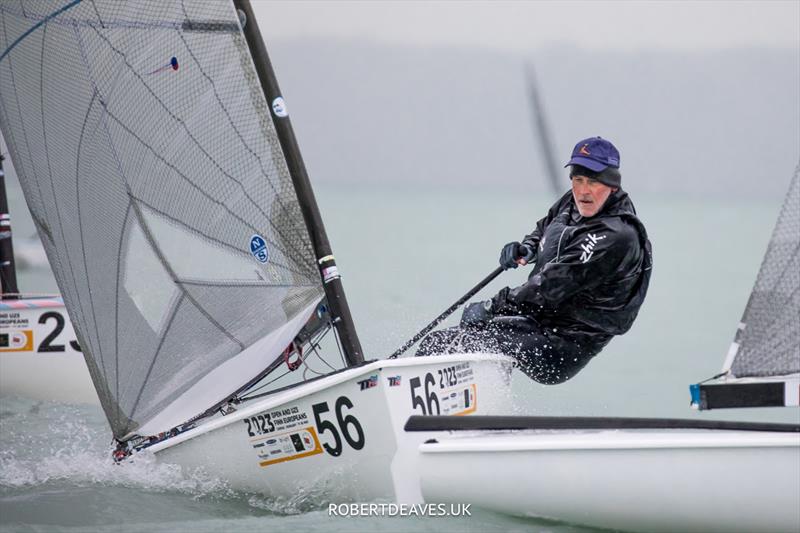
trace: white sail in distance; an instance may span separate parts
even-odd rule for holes
[[[737,333],[732,352],[723,369],[735,377],[764,377],[800,374],[800,163],[792,179],[764,258]]]
[[[310,240],[271,117],[236,12],[231,2],[71,0],[0,3],[0,125],[33,216],[115,437],[152,434],[172,428],[236,391],[283,351],[322,298],[323,292]]]

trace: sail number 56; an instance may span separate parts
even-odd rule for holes
[[[421,381],[419,377],[415,377],[409,380],[410,389],[412,401],[412,409],[421,408],[423,415],[440,415],[440,407],[439,400],[436,394],[435,390],[431,390],[431,386],[435,388],[436,382],[434,376],[430,373],[426,373],[424,385],[424,395],[421,395],[416,391],[422,387]]]
[[[312,405],[315,423],[320,436],[326,432],[332,433],[333,445],[324,442],[323,446],[330,455],[336,457],[342,453],[342,436],[350,447],[356,450],[361,450],[365,444],[365,438],[363,429],[356,417],[351,414],[343,415],[343,408],[352,409],[353,405],[350,399],[345,396],[341,396],[336,401],[335,406],[336,424],[328,420],[323,420],[323,415],[330,410],[327,402],[322,402]]]

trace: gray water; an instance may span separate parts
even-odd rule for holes
[[[689,409],[688,385],[718,373],[748,297],[780,207],[781,197],[748,200],[710,197],[690,200],[673,197],[637,195],[633,185],[631,193],[653,243],[655,263],[650,292],[634,327],[627,335],[616,339],[575,378],[563,385],[545,387],[516,374],[512,386],[522,414],[558,415],[652,416],[800,422],[798,409],[748,409],[726,412],[698,413]],[[0,531],[438,531],[549,531],[561,533],[592,530],[584,527],[538,519],[519,519],[473,509],[471,517],[431,518],[330,518],[325,509],[307,509],[295,502],[278,502],[231,490],[223,480],[211,478],[202,471],[185,471],[174,465],[143,461],[131,466],[113,467],[108,453],[111,436],[100,407],[50,403],[0,395]],[[317,187],[317,195],[367,357],[383,358],[494,269],[500,246],[527,233],[553,200],[539,189],[484,186],[428,187],[364,184],[359,186]],[[48,272],[20,272],[20,287],[33,293],[56,289]],[[527,273],[522,269],[504,274],[477,297],[487,298],[506,284],[519,284]]]

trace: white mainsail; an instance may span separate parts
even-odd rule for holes
[[[324,295],[314,255],[276,131],[232,2],[65,0],[0,3],[0,125],[107,416],[116,438],[166,431],[236,391],[284,350]]]

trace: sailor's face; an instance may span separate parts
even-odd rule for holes
[[[591,217],[598,213],[614,189],[596,180],[583,176],[577,175],[572,177],[572,193],[580,214],[584,217]]]

